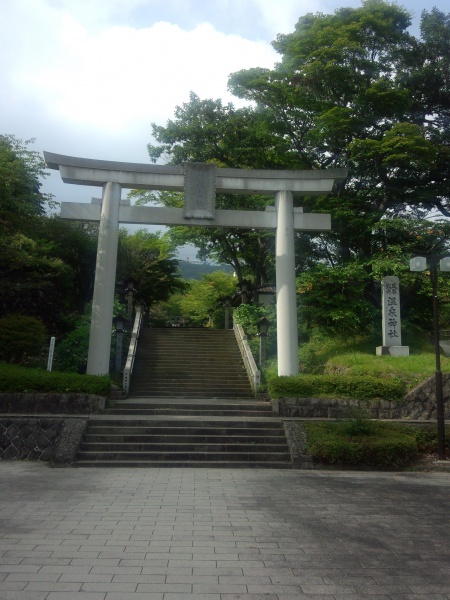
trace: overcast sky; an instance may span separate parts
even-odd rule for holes
[[[309,12],[333,12],[337,7],[361,5],[355,0],[0,0],[0,133],[10,133],[21,139],[36,138],[34,149],[84,157],[133,162],[148,162],[146,144],[151,141],[151,122],[163,125],[172,117],[176,106],[188,101],[190,90],[203,98],[220,98],[240,104],[227,93],[227,75],[238,70],[257,66],[272,68],[278,57],[270,44],[278,33],[291,33],[299,17]],[[44,190],[54,193],[57,200],[89,201],[98,191],[80,186],[63,184],[55,171],[44,185]],[[448,13],[448,0],[436,0],[429,5],[423,0],[404,0],[401,4],[416,13],[415,34],[422,9],[436,7]]]

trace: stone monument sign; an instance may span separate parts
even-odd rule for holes
[[[399,278],[395,276],[387,276],[382,279],[382,327],[383,345],[376,348],[376,355],[405,356],[409,355],[409,346],[402,346],[401,337],[400,291]]]

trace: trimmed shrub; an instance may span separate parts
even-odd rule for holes
[[[437,429],[435,424],[426,424],[413,429],[416,439],[419,451],[425,453],[437,453],[438,449],[438,438]],[[447,451],[450,451],[450,427],[446,425],[445,432],[445,447]]]
[[[40,369],[30,369],[14,365],[8,365],[4,363],[0,363],[0,392],[17,393],[37,392],[70,393],[84,393],[104,396],[109,394],[111,390],[111,381],[108,375],[103,376],[87,375],[82,375],[73,373],[51,372]]]
[[[0,318],[0,360],[12,363],[19,363],[40,355],[46,343],[46,330],[44,324],[39,319],[19,314],[10,314]]]
[[[269,395],[275,399],[286,397],[321,397],[352,398],[362,400],[379,399],[400,401],[405,393],[404,384],[400,381],[392,379],[384,379],[366,376],[324,375],[300,375],[298,376],[284,376],[271,378],[268,384]]]
[[[315,461],[326,464],[340,466],[362,466],[384,468],[401,468],[409,464],[417,458],[418,448],[414,431],[405,427],[377,422],[373,422],[371,434],[349,435],[347,423],[334,422],[326,423],[321,423],[305,423],[304,427],[307,437],[307,445],[308,451],[313,457]]]

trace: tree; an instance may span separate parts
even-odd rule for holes
[[[433,208],[446,216],[449,208],[449,104],[446,98],[449,79],[448,58],[450,21],[436,10],[422,15],[422,40],[415,39],[406,31],[410,23],[410,14],[403,7],[378,0],[368,0],[358,9],[341,8],[332,15],[308,14],[299,20],[293,33],[278,36],[273,45],[283,57],[275,69],[252,69],[232,74],[229,87],[238,96],[255,102],[266,111],[271,111],[274,119],[284,126],[281,135],[290,141],[289,153],[307,168],[349,166],[350,174],[345,190],[336,196],[307,203],[310,208],[333,211],[335,227],[329,238],[329,253],[344,261],[357,254],[369,257],[372,251],[370,234],[374,223],[385,217],[415,209],[417,215],[423,216]],[[432,72],[438,89],[427,89],[424,80],[430,82],[430,63],[434,56]],[[418,93],[418,80],[423,81]]]
[[[74,313],[82,312],[85,304],[90,298],[95,263],[96,241],[89,226],[66,222],[54,217],[46,217],[45,210],[52,205],[51,197],[40,192],[41,180],[46,177],[45,164],[39,154],[28,147],[32,140],[24,142],[12,136],[0,135],[0,314],[17,313],[40,318],[52,333],[64,332],[72,326]]]
[[[43,349],[46,341],[46,331],[42,322],[38,319],[17,314],[9,314],[0,318],[0,360],[12,363],[30,363],[41,355]]]
[[[11,135],[0,135],[0,232],[7,233],[19,228],[23,231],[32,231],[34,218],[44,214],[46,207],[51,200],[51,196],[40,192],[41,180],[48,175],[45,170],[45,163],[38,153],[27,148],[35,140],[28,140],[24,142]]]
[[[211,316],[214,328],[224,328],[224,309],[220,301],[224,297],[233,295],[236,290],[236,279],[230,274],[219,270],[203,276],[202,280],[190,280],[188,289],[184,295],[178,300],[182,315],[188,316],[193,324],[201,325]]]
[[[133,234],[129,234],[126,229],[121,229],[119,235],[118,263],[117,268],[117,281],[131,277],[137,281],[137,287],[135,301],[151,306],[155,302],[167,300],[172,293],[183,290],[185,285],[179,276],[178,267],[178,262],[174,257],[174,248],[167,236],[156,233],[150,233],[145,230],[139,230]]]
[[[339,286],[343,277],[349,278],[344,288],[358,294],[373,308],[365,316],[370,322],[379,302],[378,278],[384,265],[382,231],[394,231],[403,217],[408,228],[413,217],[418,227],[432,229],[426,218],[450,216],[450,16],[435,9],[422,12],[420,39],[410,35],[411,14],[401,6],[381,0],[365,0],[359,8],[340,8],[332,14],[308,14],[300,18],[293,33],[278,36],[273,45],[280,55],[280,62],[272,69],[253,68],[235,73],[229,78],[229,89],[238,97],[252,102],[253,106],[240,109],[192,96],[189,104],[179,107],[167,127],[154,127],[153,132],[160,146],[149,147],[151,159],[166,156],[177,164],[190,160],[205,160],[225,166],[313,169],[345,166],[350,169],[346,186],[325,197],[301,199],[305,210],[332,213],[332,231],[311,237],[299,234],[297,247],[309,253],[297,260],[300,274],[318,289],[325,269],[336,269],[335,283]],[[416,255],[423,242],[411,235],[401,258],[406,269],[408,255]],[[205,232],[205,247],[215,243],[214,232]],[[325,304],[325,289],[314,300]],[[245,241],[239,261],[250,245]],[[348,299],[345,295],[341,299],[344,305]],[[335,319],[345,329],[343,320]],[[338,294],[332,285],[331,294]]]
[[[263,115],[251,108],[237,109],[231,104],[224,106],[220,100],[202,100],[191,92],[190,101],[176,108],[174,120],[170,120],[165,128],[152,124],[153,135],[160,145],[148,145],[151,161],[164,157],[172,164],[183,164],[187,162],[213,162],[220,167],[263,168],[279,168],[285,161],[283,155],[287,147],[285,142],[272,134],[270,115]],[[198,247],[200,258],[214,258],[220,263],[232,265],[239,283],[244,279],[252,279],[256,286],[273,278],[273,263],[270,259],[273,242],[273,233],[221,228],[214,229],[201,227],[190,228],[171,228],[172,239],[178,244],[190,243]],[[273,198],[218,194],[216,201],[218,209],[264,210],[267,205],[273,202]],[[157,201],[167,206],[182,206],[182,195],[169,193],[147,195],[139,192],[132,194],[150,201]]]

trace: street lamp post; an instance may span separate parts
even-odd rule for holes
[[[223,305],[225,308],[225,325],[224,323],[225,330],[228,330],[230,326],[230,312],[231,298],[230,296],[226,296],[223,300]]]
[[[414,257],[410,262],[410,270],[414,272],[423,271],[427,268],[427,258],[430,260],[430,278],[432,286],[433,306],[434,334],[435,356],[435,386],[438,442],[438,456],[439,460],[446,460],[445,439],[445,417],[443,393],[443,387],[440,356],[439,321],[439,307],[437,290],[438,276],[437,262],[440,258],[440,270],[446,272],[450,272],[450,257],[429,256],[429,257]]]
[[[115,327],[116,337],[116,357],[115,372],[121,372],[122,362],[122,346],[124,327],[127,320],[120,312],[113,319],[113,323]]]
[[[136,286],[137,282],[133,277],[129,277],[125,279],[123,283],[125,287],[127,303],[127,318],[129,322],[133,322],[133,304],[134,294],[136,290]]]
[[[266,339],[271,322],[265,317],[260,318],[256,324],[258,332],[258,336],[260,337],[259,362],[260,369],[263,369],[265,365],[266,345]]]
[[[249,283],[245,280],[241,280],[243,281],[239,284],[240,290],[241,300],[241,304],[248,304],[249,302],[249,297],[250,287]]]

